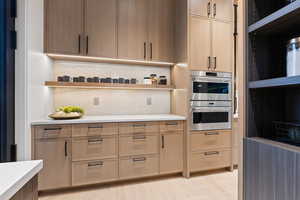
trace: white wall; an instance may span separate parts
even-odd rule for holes
[[[45,80],[52,78],[52,63],[50,59],[43,54],[43,31],[44,23],[43,21],[44,17],[43,0],[18,0],[18,17],[16,22],[17,26],[16,27],[18,34],[18,49],[16,53],[16,130],[17,156],[18,160],[27,160],[31,158],[31,137],[30,122],[33,120],[42,118],[53,109],[52,91],[43,86]]]
[[[138,90],[108,90],[86,89],[65,89],[59,88],[54,90],[54,104],[56,108],[61,106],[70,105],[77,105],[83,107],[87,115],[97,115],[120,114],[166,114],[170,113],[170,91],[158,91],[150,90],[152,91]],[[103,78],[108,77],[119,78],[117,77],[129,78],[137,78],[138,83],[142,83],[144,77],[149,76],[154,73],[160,76],[166,76],[169,81],[170,79],[170,68],[143,66],[136,66],[120,64],[90,63],[56,61],[54,64],[54,75],[53,79],[56,80],[58,76],[68,75],[72,77],[77,76],[93,77],[95,76]],[[93,104],[95,98],[99,98],[100,104],[96,106]],[[152,105],[147,105],[147,98],[152,98]]]

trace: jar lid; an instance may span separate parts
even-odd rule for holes
[[[158,76],[156,74],[152,74],[149,76]]]
[[[150,77],[144,77],[144,79],[150,79]]]
[[[166,78],[166,76],[160,76],[160,78]]]
[[[294,38],[288,41],[288,45],[295,44],[296,43],[300,43],[300,37],[295,37],[297,38]]]

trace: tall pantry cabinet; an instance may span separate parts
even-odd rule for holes
[[[232,0],[190,0],[189,16],[190,20],[189,33],[190,40],[189,49],[190,54],[189,63],[191,70],[196,70],[230,72],[232,71],[233,57],[233,4]]]

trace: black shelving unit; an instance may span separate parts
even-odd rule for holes
[[[286,0],[247,0],[247,14],[248,24],[246,28],[247,47],[247,62],[246,71],[247,77],[246,92],[246,136],[244,140],[244,200],[263,200],[270,199],[295,200],[300,198],[300,191],[298,190],[300,183],[300,143],[296,142],[298,136],[293,135],[294,133],[288,129],[279,130],[274,124],[277,122],[284,124],[292,124],[288,122],[300,123],[300,76],[287,77],[286,66],[286,54],[287,42],[291,39],[300,35],[300,0],[288,4]],[[280,137],[280,131],[285,131],[292,141]]]

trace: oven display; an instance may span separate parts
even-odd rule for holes
[[[193,115],[193,122],[194,124],[207,123],[224,123],[229,122],[229,117],[228,112],[194,112]]]
[[[203,82],[193,82],[193,93],[201,93],[218,94],[228,94],[229,92],[229,83],[221,83]]]

